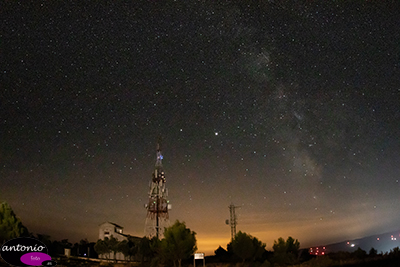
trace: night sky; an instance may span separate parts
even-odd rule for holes
[[[149,185],[156,160],[157,136],[162,135],[163,162],[171,204],[170,221],[183,220],[189,228],[197,233],[199,251],[209,254],[230,241],[230,227],[224,223],[229,217],[229,204],[237,205],[238,229],[257,237],[271,249],[274,240],[291,235],[299,240],[302,247],[325,244],[399,229],[400,183],[400,4],[396,1],[270,1],[214,1],[134,1],[130,3],[89,1],[4,1],[0,10],[0,199],[7,201],[31,232],[46,234],[57,240],[67,238],[74,243],[84,238],[97,242],[99,224],[109,221],[122,225],[125,233],[143,237]]]

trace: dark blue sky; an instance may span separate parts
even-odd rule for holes
[[[170,1],[165,3],[138,1],[133,4],[86,2],[33,3],[8,1],[1,10],[1,41],[0,170],[0,199],[7,200],[31,232],[49,234],[55,238],[97,240],[98,224],[108,220],[124,226],[127,233],[143,236],[148,186],[154,166],[157,136],[163,136],[164,167],[172,205],[171,220],[182,220],[197,233],[199,250],[210,252],[229,243],[230,229],[223,223],[229,216],[228,204],[241,205],[238,228],[260,239],[270,247],[274,239],[291,235],[307,246],[383,232],[397,228],[399,199],[400,42],[398,4],[370,2],[295,3],[290,1],[255,1],[249,4],[238,1]]]

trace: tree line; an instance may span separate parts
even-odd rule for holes
[[[19,237],[32,237],[38,239],[46,245],[51,256],[63,255],[65,247],[71,250],[71,256],[80,256],[97,258],[97,254],[105,255],[108,259],[120,252],[129,260],[141,261],[142,265],[159,266],[175,266],[189,265],[197,248],[196,243],[196,233],[187,228],[184,222],[176,221],[172,226],[165,229],[163,239],[134,238],[128,236],[127,240],[119,241],[112,236],[96,242],[96,243],[83,239],[78,243],[72,244],[66,239],[59,241],[51,241],[49,236],[40,234],[34,235],[30,233],[6,202],[1,202],[0,207],[0,244],[4,244],[8,240]],[[352,252],[338,252],[320,256],[311,255],[307,249],[300,250],[300,241],[289,236],[286,240],[281,237],[274,241],[272,252],[265,249],[266,245],[256,238],[246,233],[239,231],[228,245],[226,250],[220,246],[215,252],[214,256],[207,257],[208,266],[219,266],[223,263],[227,266],[233,266],[237,265],[266,267],[273,266],[295,266],[299,267],[318,266],[366,266],[400,266],[400,248],[396,247],[389,252],[379,254],[373,247],[368,253],[360,248]]]
[[[227,250],[223,249],[221,246],[214,252],[215,256],[210,257],[209,262],[221,263],[222,262],[234,264],[240,262],[242,266],[248,265],[265,267],[270,266],[283,266],[296,264],[300,259],[301,255],[300,244],[298,240],[291,237],[288,237],[286,241],[281,237],[277,240],[274,241],[273,252],[265,250],[266,244],[249,234],[239,231],[231,242],[227,244]]]
[[[48,250],[48,254],[52,256],[64,255],[65,248],[70,249],[71,255],[76,256],[81,256],[92,257],[97,258],[94,248],[95,242],[90,243],[87,239],[83,239],[78,243],[73,244],[68,241],[68,239],[64,239],[60,241],[52,240],[49,235],[41,234],[34,234],[29,232],[27,228],[23,225],[21,221],[16,215],[8,203],[4,201],[0,203],[0,245],[4,244],[7,241],[15,238],[22,237],[29,237],[34,238],[40,241],[45,244]]]
[[[149,239],[145,237],[139,240],[127,240],[119,241],[113,236],[98,240],[94,248],[99,255],[105,255],[106,257],[115,259],[118,252],[122,252],[126,259],[133,259],[138,256],[142,264],[147,261],[152,266],[177,266],[181,267],[183,261],[188,260],[192,260],[194,252],[197,250],[196,241],[196,233],[187,228],[184,222],[176,221],[172,226],[165,229],[164,238],[160,240],[156,238]],[[298,261],[299,249],[300,245],[299,241],[290,237],[285,241],[282,237],[275,241],[273,248],[275,253],[271,253],[265,250],[266,245],[256,238],[248,234],[239,231],[232,241],[227,246],[227,251],[220,247],[215,251],[214,262],[235,262],[240,261],[243,266],[246,263],[262,263],[267,266],[271,262],[277,264],[293,264]]]
[[[97,253],[106,257],[116,259],[116,253],[121,252],[127,260],[138,259],[143,263],[147,260],[152,266],[156,266],[160,264],[165,264],[168,266],[181,266],[182,261],[190,257],[197,249],[195,237],[196,233],[187,228],[184,222],[180,222],[177,220],[172,226],[165,229],[164,234],[164,238],[160,240],[155,237],[151,239],[144,237],[139,239],[128,236],[127,240],[119,241],[114,236],[106,237],[103,240],[99,239],[95,244],[94,248]]]

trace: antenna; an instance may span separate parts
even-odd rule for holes
[[[231,241],[233,241],[233,240],[236,235],[236,231],[237,219],[235,211],[236,208],[240,208],[240,206],[235,206],[232,202],[229,207],[228,205],[230,212],[230,220],[226,220],[226,224],[231,226]]]
[[[160,137],[157,144],[156,153],[156,161],[155,168],[152,179],[150,182],[149,199],[148,204],[144,206],[147,210],[147,216],[145,224],[145,236],[150,238],[155,237],[159,239],[163,234],[164,228],[169,226],[169,216],[168,212],[171,208],[171,205],[167,199],[168,193],[165,183],[166,183],[165,174],[163,168],[162,161],[163,157],[161,151],[161,139]]]

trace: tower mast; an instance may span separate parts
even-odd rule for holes
[[[236,235],[236,231],[237,219],[235,211],[236,208],[240,208],[240,206],[235,206],[232,202],[229,207],[228,205],[230,212],[230,220],[226,220],[226,224],[230,225],[231,229],[231,242],[234,239]]]
[[[163,156],[162,156],[160,144],[161,140],[159,139],[157,144],[155,168],[152,179],[150,183],[149,198],[148,204],[146,205],[147,213],[145,227],[145,236],[150,238],[154,237],[161,238],[164,228],[168,226],[169,222],[169,216],[168,211],[171,207],[167,199],[168,195],[168,191],[165,185],[166,181],[162,163]]]

